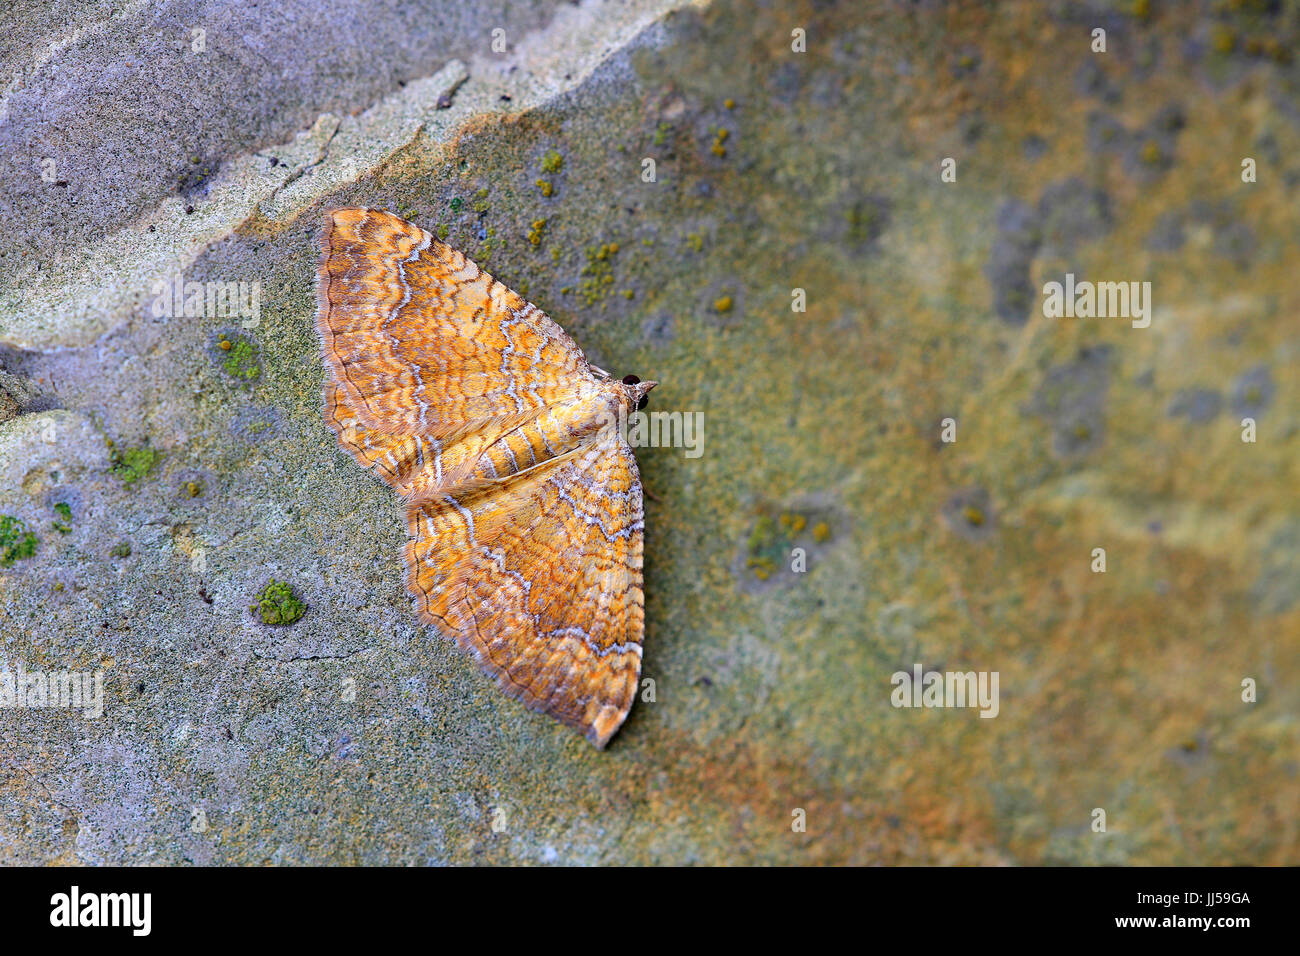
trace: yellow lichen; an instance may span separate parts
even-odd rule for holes
[[[552,149],[547,151],[539,165],[543,172],[555,174],[560,171],[563,167],[564,160],[561,154]]]
[[[542,234],[546,225],[546,219],[536,219],[531,224],[531,228],[527,236],[529,243],[534,247],[539,246],[542,238]]]

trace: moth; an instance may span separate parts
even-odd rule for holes
[[[657,382],[618,381],[588,363],[575,342],[549,317],[457,251],[411,223],[383,210],[344,207],[328,213],[320,238],[317,323],[325,369],[324,416],[343,449],[397,492],[406,504],[408,538],[404,551],[408,583],[421,619],[455,640],[511,697],[580,731],[600,749],[625,721],[638,687],[644,631],[642,487],[635,458],[619,427]]]

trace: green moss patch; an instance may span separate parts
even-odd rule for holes
[[[229,375],[242,382],[252,382],[260,376],[261,366],[257,346],[246,336],[240,335],[232,339],[223,334],[216,345],[226,354],[222,362],[222,368]]]
[[[151,448],[147,444],[130,448],[122,449],[110,440],[109,445],[112,465],[109,471],[129,487],[148,475],[162,457],[160,452]]]
[[[291,624],[303,616],[307,607],[297,598],[289,584],[272,579],[255,599],[255,603],[250,606],[250,611],[261,618],[262,623],[269,625],[286,625]]]
[[[72,513],[71,506],[65,502],[59,502],[53,505],[53,510],[59,515],[59,519],[52,523],[55,530],[62,534],[67,534],[71,532],[71,527]]]
[[[0,515],[0,567],[11,567],[15,561],[32,557],[35,552],[38,539],[19,518],[9,515]]]

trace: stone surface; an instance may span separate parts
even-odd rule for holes
[[[802,5],[586,4],[557,6],[280,4],[267,21],[214,7],[20,3],[4,64],[0,265],[0,507],[39,533],[37,554],[0,572],[0,665],[105,671],[105,714],[0,710],[0,861],[105,863],[836,862],[873,863],[1298,863],[1300,626],[1296,250],[1300,128],[1295,15],[1201,4]],[[605,752],[507,699],[448,642],[419,624],[402,582],[403,507],[338,448],[320,413],[321,370],[313,324],[316,228],[326,207],[386,207],[438,234],[552,315],[603,369],[659,381],[649,409],[705,412],[703,455],[645,447],[645,675],[656,684]],[[1045,319],[1040,289],[1066,272],[1088,280],[1151,281],[1155,306],[1149,329],[1118,319]],[[890,674],[916,666],[1000,672],[1000,714],[891,707]],[[153,281],[178,271],[192,282],[260,282],[259,318],[154,315]],[[272,580],[288,583],[307,609],[292,625],[266,626],[248,608]],[[207,54],[185,55],[192,28],[206,28]],[[1093,27],[1109,31],[1106,54],[1088,51]],[[792,28],[807,30],[808,52],[791,52]],[[1258,182],[1241,181],[1242,158],[1257,160]],[[943,158],[957,159],[957,182],[940,180]],[[1243,444],[1241,418],[1255,419],[1258,441]],[[40,179],[45,152],[60,179]]]

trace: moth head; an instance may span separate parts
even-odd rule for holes
[[[621,385],[627,398],[629,408],[638,410],[644,407],[646,394],[658,384],[656,381],[641,381],[637,376],[629,374],[622,379]]]

